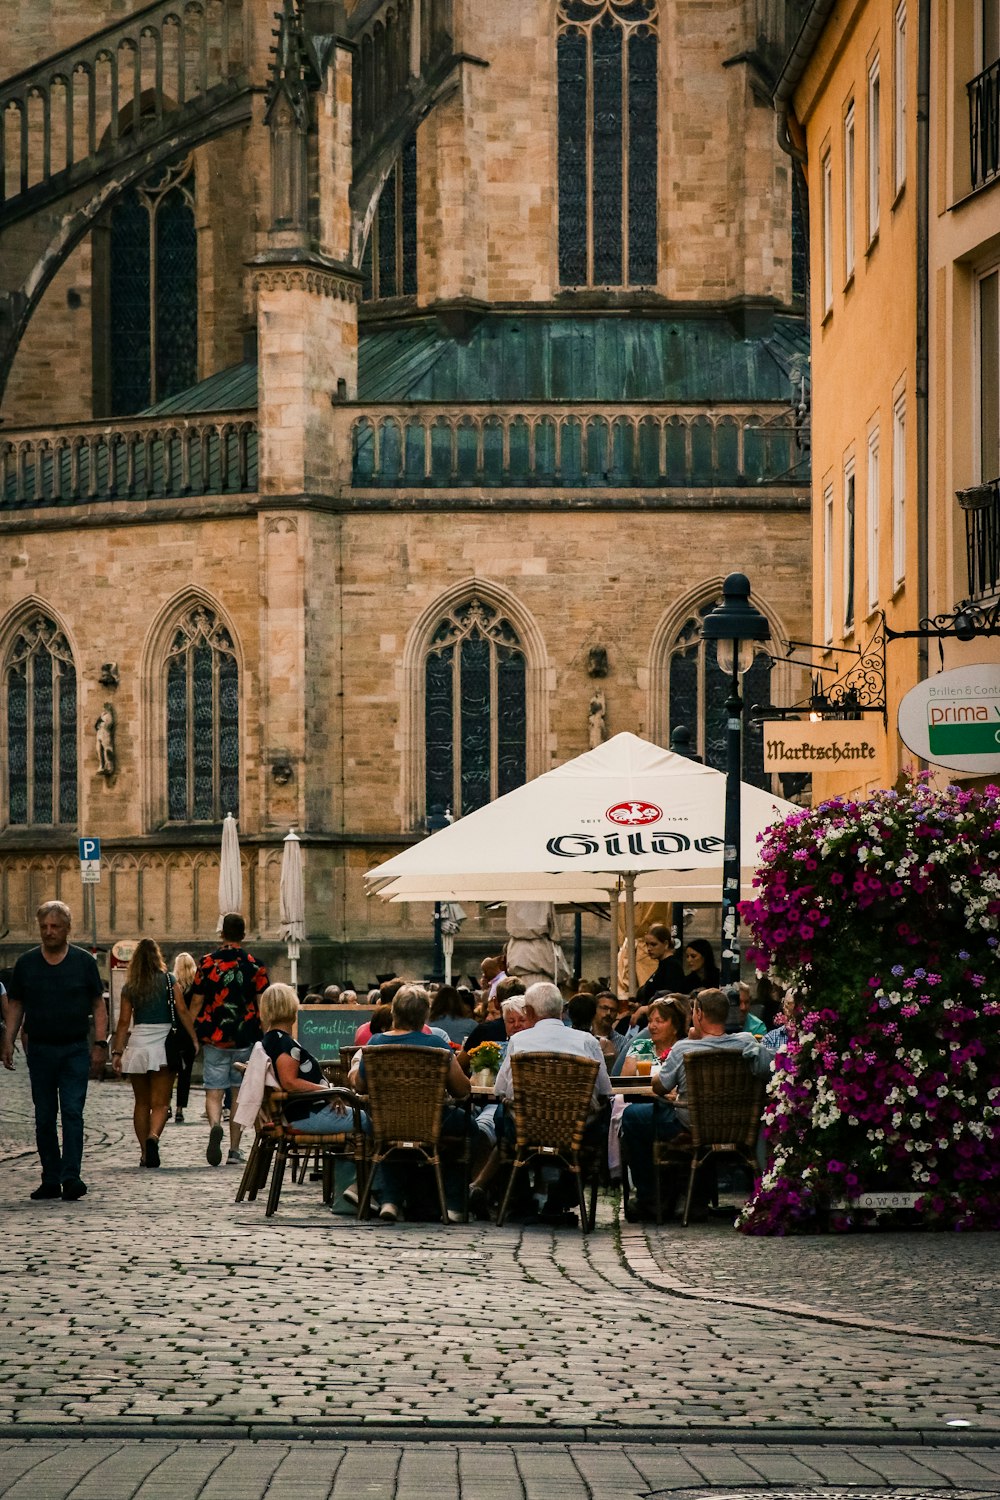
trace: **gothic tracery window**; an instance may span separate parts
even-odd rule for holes
[[[558,99],[558,138],[559,280],[563,286],[649,286],[657,281],[657,48],[658,0],[559,0],[557,47]]]
[[[131,414],[197,382],[197,261],[192,160],[189,156],[183,163],[161,169],[120,196],[110,213],[109,274],[109,349],[110,415]]]
[[[21,626],[8,652],[5,669],[6,705],[7,820],[10,825],[75,824],[77,816],[77,686],[75,665],[69,644],[52,619],[40,614]]]
[[[417,161],[416,134],[408,138],[382,189],[362,260],[362,289],[364,301],[417,295]]]
[[[200,605],[190,610],[174,631],[166,658],[167,820],[220,822],[227,812],[239,813],[239,672],[232,637],[212,611]]]
[[[475,597],[447,614],[434,631],[425,660],[425,787],[427,812],[450,810],[456,816],[468,813],[523,784],[526,778],[526,665],[524,648],[513,626],[495,609]]]
[[[711,599],[684,623],[670,648],[669,663],[669,725],[671,731],[682,725],[691,732],[692,747],[705,764],[725,772],[727,760],[727,714],[728,679],[718,666],[714,643],[706,643],[701,636],[702,622],[719,601]],[[742,694],[744,705],[743,780],[766,789],[771,785],[763,767],[763,727],[751,720],[748,709],[768,701],[772,663],[768,655],[758,654],[742,679]]]

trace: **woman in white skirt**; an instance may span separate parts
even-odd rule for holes
[[[128,1076],[134,1093],[133,1126],[142,1151],[140,1166],[160,1167],[159,1139],[168,1117],[168,1110],[175,1077],[167,1062],[166,1040],[176,1014],[177,1024],[187,1033],[196,1052],[197,1042],[189,1013],[176,977],[168,972],[158,944],[150,939],[140,939],[130,960],[111,1052],[114,1071]]]

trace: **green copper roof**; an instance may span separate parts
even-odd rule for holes
[[[655,318],[629,316],[566,317],[543,315],[487,315],[464,343],[444,335],[432,317],[402,326],[362,331],[359,358],[359,401],[381,402],[667,401],[686,404],[789,400],[808,368],[808,340],[804,321],[788,317],[776,318],[768,335],[743,339],[725,317]]]
[[[142,416],[173,415],[190,415],[200,412],[244,410],[256,407],[258,402],[257,379],[257,366],[255,362],[243,362],[222,370],[195,385],[162,400],[138,414]]]

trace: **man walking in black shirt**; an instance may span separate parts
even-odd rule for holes
[[[107,1051],[107,1012],[99,970],[91,954],[69,943],[72,916],[69,908],[61,901],[47,901],[37,911],[41,945],[18,958],[10,980],[0,1060],[8,1070],[13,1069],[14,1044],[23,1022],[27,1036],[26,1053],[35,1112],[36,1142],[42,1170],[42,1184],[30,1195],[34,1199],[78,1200],[88,1191],[81,1177],[84,1126],[83,1115],[89,1076],[102,1073]],[[94,1019],[95,1039],[92,1048],[88,1040],[91,1014]],[[62,1148],[56,1123],[61,1112]]]

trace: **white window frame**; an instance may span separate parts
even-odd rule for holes
[[[907,74],[906,41],[907,31],[906,0],[900,0],[894,19],[894,195],[898,195],[906,182],[907,124]]]
[[[856,509],[857,505],[855,460],[853,454],[845,461],[843,479],[843,624],[845,634],[853,631],[857,615],[856,584]]]
[[[856,137],[855,132],[855,106],[853,98],[848,106],[844,120],[844,237],[845,279],[849,280],[855,273],[856,235],[855,200],[856,195],[855,154]]]
[[[867,438],[866,503],[867,575],[867,614],[872,614],[879,606],[879,558],[881,483],[880,440],[879,427],[875,426],[869,433]]]
[[[880,170],[881,106],[880,59],[877,53],[869,67],[867,89],[867,179],[868,242],[872,243],[878,234],[880,221]]]
[[[823,305],[824,315],[831,312],[833,304],[833,210],[832,165],[831,153],[828,149],[822,159],[821,167],[822,181],[822,209]]]
[[[833,511],[834,507],[833,486],[829,485],[824,492],[823,527],[823,641],[829,647],[833,642],[834,603],[833,598],[834,567],[833,546]]]
[[[893,589],[894,593],[904,583],[906,572],[906,397],[904,392],[898,395],[893,406],[892,497],[892,539]]]

